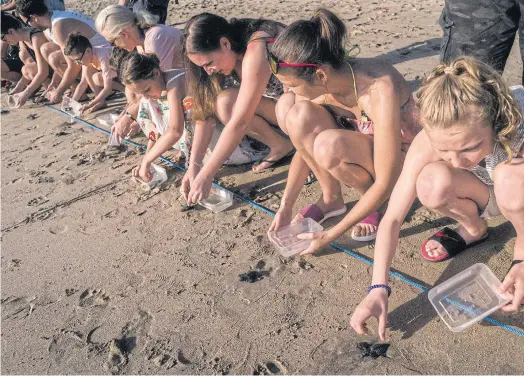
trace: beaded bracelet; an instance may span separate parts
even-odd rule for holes
[[[388,297],[390,296],[392,291],[390,287],[388,285],[382,284],[375,284],[377,285],[372,285],[368,287],[368,294],[374,289],[378,288],[382,288],[386,289],[388,293]]]

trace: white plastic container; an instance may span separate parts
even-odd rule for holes
[[[109,114],[105,114],[101,116],[97,117],[97,121],[103,126],[110,128],[114,125],[115,122],[118,117],[118,114],[110,113]]]
[[[15,109],[16,109],[20,107],[20,100],[19,95],[8,95],[7,99],[7,103],[10,108]]]
[[[77,118],[81,117],[81,110],[82,104],[78,102],[71,99],[70,97],[64,96],[62,102],[61,106],[61,110],[67,113],[72,117],[77,117]]]
[[[133,180],[142,184],[142,186],[145,191],[149,191],[162,184],[167,180],[167,175],[166,170],[162,167],[155,164],[151,164],[151,168],[152,178],[149,182],[146,182],[139,177],[133,177]]]
[[[120,146],[121,143],[120,140],[117,135],[116,135],[114,131],[111,131],[111,133],[108,140],[108,145],[111,146]]]
[[[505,305],[510,301],[510,297],[506,295],[501,295],[497,290],[501,283],[493,273],[485,264],[477,263],[441,284],[431,289],[428,294],[429,300],[441,318],[451,331],[455,332],[459,332],[469,327],[500,308]]]
[[[202,206],[216,213],[223,211],[233,205],[233,194],[230,192],[218,187],[212,186],[210,193],[207,199],[197,202]]]
[[[287,257],[294,255],[305,250],[310,246],[312,241],[308,240],[300,239],[296,236],[303,233],[309,233],[322,231],[323,227],[311,218],[305,218],[282,228],[277,231],[273,231],[268,234],[269,239],[275,246],[282,256]]]

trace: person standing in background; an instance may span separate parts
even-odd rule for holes
[[[158,24],[165,24],[167,16],[167,9],[169,4],[169,0],[119,0],[117,4],[124,6],[128,8],[134,12],[138,12],[140,10],[145,10],[159,17]]]
[[[516,34],[519,33],[519,40],[521,59],[524,55],[524,19],[522,15],[524,11],[524,1],[520,0],[445,0],[445,5],[440,18],[440,24],[444,33],[441,41],[440,60],[447,63],[460,56],[472,56],[502,73],[514,42]]]

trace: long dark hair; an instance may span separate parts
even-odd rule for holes
[[[191,18],[185,27],[182,38],[183,53],[188,74],[188,81],[189,91],[194,98],[192,114],[198,121],[214,116],[216,96],[220,93],[225,77],[219,74],[209,76],[204,69],[192,63],[187,56],[191,54],[212,52],[220,48],[220,39],[224,37],[230,41],[233,51],[240,54],[245,52],[253,34],[258,31],[264,31],[274,37],[284,25],[279,22],[262,19],[232,19],[228,22],[225,18],[209,13],[202,13]]]
[[[336,69],[341,68],[346,60],[346,52],[344,48],[346,36],[346,28],[342,20],[333,13],[325,9],[320,8],[313,16],[310,20],[299,20],[289,25],[278,37],[271,49],[271,53],[278,59],[284,62],[299,63],[308,63],[322,65],[329,65]],[[313,67],[304,67],[296,68],[294,67],[292,71],[295,75],[310,81],[317,68]]]

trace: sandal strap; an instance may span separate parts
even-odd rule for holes
[[[437,242],[442,245],[444,249],[447,253],[450,258],[462,252],[468,247],[465,240],[455,231],[448,227],[444,227],[428,239],[433,240]]]
[[[379,224],[381,219],[381,216],[379,212],[376,212],[372,213],[358,223],[361,224],[370,224],[374,226],[378,227]]]
[[[322,211],[318,205],[314,204],[310,204],[299,211],[299,215],[300,214],[305,218],[310,218],[317,222],[318,222],[323,219],[324,215],[323,211]]]

